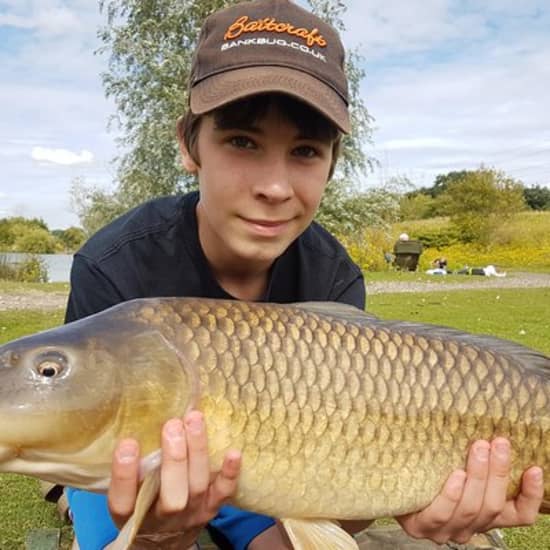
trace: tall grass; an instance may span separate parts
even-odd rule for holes
[[[36,255],[31,254],[24,257],[22,261],[15,263],[9,261],[5,255],[0,254],[0,280],[7,280],[23,282],[30,282],[43,283],[48,282],[48,272],[47,267],[43,259]]]

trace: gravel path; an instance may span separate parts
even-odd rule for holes
[[[432,281],[401,281],[367,282],[367,293],[371,295],[385,293],[420,292],[428,292],[447,291],[465,289],[506,288],[533,288],[550,287],[550,273],[525,273],[516,272],[503,278],[475,276],[464,276],[464,280],[453,282],[447,282],[443,280],[443,276],[434,276]],[[19,309],[37,309],[47,311],[66,307],[67,294],[63,292],[44,292],[33,290],[23,294],[11,293],[0,294],[0,311]]]
[[[44,292],[36,290],[29,290],[28,292],[22,293],[0,293],[0,311],[13,310],[29,309],[49,311],[61,308],[65,308],[67,300],[67,293],[63,292]]]
[[[511,288],[533,288],[550,287],[550,273],[543,273],[515,272],[504,277],[489,277],[473,275],[469,276],[459,276],[465,280],[447,282],[444,280],[445,276],[437,275],[433,275],[433,281],[402,281],[367,282],[367,294],[418,292],[431,292],[468,289]]]

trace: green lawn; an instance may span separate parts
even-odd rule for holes
[[[10,474],[0,474],[0,549],[4,550],[19,549],[23,548],[26,534],[31,528],[54,527],[62,527],[62,548],[70,548],[70,542],[72,538],[72,529],[68,526],[64,526],[57,513],[56,506],[45,502],[40,494],[38,482],[34,479]],[[0,312],[0,344],[23,335],[32,333],[52,327],[61,323],[64,313],[60,310],[53,312],[21,311]],[[37,289],[42,289],[51,285],[31,285]],[[32,287],[29,285],[23,285],[22,289]]]
[[[477,333],[485,333],[507,338],[550,354],[550,289],[492,289],[482,290],[408,294],[380,294],[369,297],[369,311],[384,318],[411,320],[442,324]],[[53,506],[42,501],[35,481],[21,476],[1,475],[0,480],[0,550],[22,548],[25,533],[32,527],[45,526],[57,527],[61,525]],[[61,311],[44,313],[31,311],[0,312],[0,343],[59,324],[63,316]],[[511,550],[539,550],[550,549],[550,519],[542,517],[534,527],[506,530],[506,540]],[[64,528],[65,547],[70,539],[70,529]],[[391,277],[405,275],[409,277],[425,277],[417,274],[392,274]]]
[[[0,280],[0,293],[14,294],[15,293],[22,293],[34,290],[44,292],[64,292],[68,294],[69,290],[69,284],[60,282],[52,283],[29,283],[12,281]]]

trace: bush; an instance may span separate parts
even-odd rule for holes
[[[28,255],[20,262],[15,263],[9,262],[6,257],[0,255],[0,279],[22,282],[48,282],[48,273],[46,265],[43,259],[38,256],[32,255]]]
[[[456,227],[452,226],[443,228],[431,230],[416,231],[413,236],[423,244],[424,248],[441,248],[450,246],[461,242],[460,236],[460,232]]]
[[[383,254],[392,251],[394,240],[388,232],[381,228],[368,228],[364,232],[361,238],[355,237],[345,237],[340,239],[346,248],[352,259],[361,269],[363,272],[372,271],[383,271],[389,268]]]

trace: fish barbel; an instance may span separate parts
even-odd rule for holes
[[[321,302],[286,305],[192,298],[148,298],[129,301],[75,322],[0,346],[0,470],[30,475],[61,484],[102,492],[108,488],[112,453],[117,441],[128,436],[139,440],[143,455],[143,497],[120,548],[127,546],[156,493],[158,472],[161,424],[196,407],[205,414],[212,468],[217,471],[228,448],[240,449],[244,458],[235,505],[286,520],[297,547],[328,548],[354,548],[352,540],[340,543],[320,519],[364,519],[403,514],[423,508],[434,499],[451,471],[464,465],[469,446],[474,440],[504,436],[511,440],[513,465],[510,494],[517,492],[523,470],[537,464],[550,474],[550,357],[504,340],[429,325],[376,319],[351,306]],[[550,475],[545,476],[544,512],[550,508]],[[311,534],[319,525],[322,532],[318,540]]]

